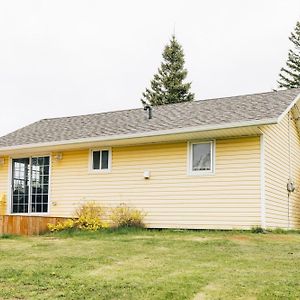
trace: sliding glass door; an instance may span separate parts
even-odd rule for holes
[[[49,180],[50,160],[50,156],[42,156],[40,157],[33,157],[13,159],[12,162],[12,204],[11,213],[48,213],[49,191]]]
[[[12,168],[12,213],[28,213],[29,195],[29,190],[30,182],[29,184],[30,172],[29,164],[30,158],[21,158],[19,159],[13,159]]]

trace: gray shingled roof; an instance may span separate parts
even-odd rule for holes
[[[153,108],[153,117],[151,120],[147,119],[147,114],[142,108],[85,115],[48,119],[44,119],[29,125],[0,138],[0,147],[23,145],[28,144],[54,142],[86,138],[107,137],[117,135],[145,134],[149,132],[157,131],[209,125],[220,125],[225,127],[228,123],[257,121],[278,118],[287,108],[300,92],[300,88],[281,91],[257,94],[238,96],[214,99],[196,101],[187,103],[174,104],[156,107]]]

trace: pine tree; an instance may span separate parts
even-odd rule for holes
[[[191,101],[194,99],[194,94],[189,92],[192,83],[183,83],[187,75],[187,71],[184,67],[184,63],[185,63],[183,50],[181,45],[177,41],[174,35],[170,38],[170,43],[166,46],[162,55],[163,56],[163,60],[157,74],[155,74],[153,79],[151,82],[151,88],[146,90],[143,94],[142,101],[143,105],[150,105],[154,106],[175,103]]]
[[[286,67],[281,69],[281,73],[279,75],[280,79],[278,81],[279,87],[282,88],[293,88],[300,87],[300,22],[298,21],[295,28],[294,32],[292,32],[290,38],[289,36],[289,40],[294,44],[294,50],[289,50],[288,57],[286,64]]]

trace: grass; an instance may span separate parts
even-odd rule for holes
[[[277,233],[257,234],[249,232],[189,231],[120,230],[116,231],[107,231],[93,233],[79,232],[58,233],[39,237],[18,237],[6,236],[0,239],[0,299],[199,299],[300,299],[300,233]]]

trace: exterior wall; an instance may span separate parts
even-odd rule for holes
[[[63,152],[63,158],[60,162],[52,158],[51,185],[50,195],[51,199],[49,217],[71,217],[80,205],[88,201],[95,201],[103,205],[114,206],[125,202],[132,206],[143,210],[147,213],[146,222],[149,227],[174,228],[208,228],[221,229],[242,228],[246,229],[256,225],[261,225],[261,196],[264,195],[265,211],[265,227],[300,228],[300,142],[298,130],[294,120],[290,120],[291,156],[291,176],[296,185],[296,191],[288,197],[286,186],[289,175],[289,144],[288,115],[279,124],[260,127],[263,133],[264,161],[263,165],[264,175],[264,188],[261,195],[261,166],[260,137],[248,137],[232,139],[220,139],[216,141],[216,162],[214,175],[200,176],[189,176],[187,171],[188,157],[187,142],[115,147],[112,148],[112,172],[107,174],[90,173],[88,168],[89,162],[89,149]],[[0,215],[6,213],[9,172],[9,158],[5,157],[5,164],[0,166]],[[144,170],[150,170],[151,178],[147,181],[143,177]]]
[[[4,164],[2,165],[0,165],[0,215],[4,215],[6,212],[7,199],[8,183],[9,174],[8,165],[9,161],[8,157],[5,157],[4,160]]]
[[[296,185],[296,191],[290,194],[290,200],[289,202],[287,189],[286,187],[289,176],[289,145],[288,114],[278,125],[274,125],[263,127],[262,130],[264,133],[265,171],[265,195],[266,217],[266,227],[300,228],[300,143],[299,134],[294,120],[290,120],[291,156],[291,175]]]
[[[215,175],[199,176],[187,176],[187,142],[168,144],[153,144],[140,146],[122,147],[113,147],[112,152],[112,172],[108,174],[94,174],[88,172],[89,156],[89,150],[63,152],[63,159],[59,161],[52,160],[51,191],[52,204],[50,211],[50,216],[71,216],[76,208],[86,201],[95,201],[105,205],[114,206],[124,202],[143,210],[147,213],[146,222],[149,227],[174,228],[220,228],[224,229],[237,228],[249,228],[255,225],[260,225],[260,137],[221,140],[216,140],[216,164]],[[144,170],[150,170],[151,178],[147,181],[143,177]]]

